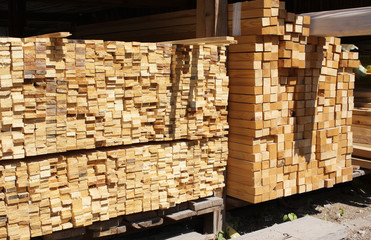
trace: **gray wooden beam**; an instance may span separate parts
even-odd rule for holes
[[[311,16],[311,35],[318,36],[335,36],[337,37],[354,36],[371,35],[371,7],[364,7],[360,8],[355,8],[338,10],[318,12],[308,13],[304,13],[300,15],[304,15]]]

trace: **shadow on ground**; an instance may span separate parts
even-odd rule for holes
[[[247,233],[265,228],[283,222],[283,217],[285,214],[292,213],[296,214],[298,218],[309,215],[333,222],[340,222],[361,216],[362,215],[371,214],[371,175],[356,178],[351,182],[335,185],[333,188],[317,190],[309,193],[299,194],[288,197],[248,206],[232,210],[227,212],[227,222],[235,228],[241,235]],[[343,215],[341,208],[343,208]]]

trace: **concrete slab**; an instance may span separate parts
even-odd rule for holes
[[[263,239],[276,240],[283,240],[287,239],[294,240],[339,240],[347,237],[347,229],[345,226],[322,220],[309,216],[304,217],[293,221],[275,225],[271,227],[247,234],[235,239],[238,240],[259,240]]]
[[[371,225],[371,215],[366,216],[362,217],[361,217],[354,219],[343,222],[342,225],[346,226],[347,227],[352,230],[356,230],[360,229],[364,227],[370,227]]]
[[[195,230],[185,230],[184,227],[178,226],[173,227],[169,226],[168,225],[166,231],[164,228],[160,229],[157,233],[155,229],[153,229],[151,233],[145,231],[137,234],[125,236],[119,236],[113,239],[116,240],[170,240],[209,240],[214,238],[214,235],[204,235],[194,231]]]
[[[188,232],[190,233],[182,234],[168,238],[163,239],[165,240],[206,240],[206,236],[196,232]]]
[[[240,236],[242,237],[234,238],[234,240],[261,240],[265,239],[270,240],[282,240],[287,239],[294,240],[298,240],[297,238],[287,235],[281,233],[269,228],[265,228],[267,229],[264,229],[250,233]]]

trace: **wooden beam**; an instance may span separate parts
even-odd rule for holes
[[[8,0],[9,23],[8,26],[9,36],[14,37],[22,37],[24,34],[24,30],[26,23],[25,12],[26,14],[26,7],[25,0]]]
[[[328,11],[308,13],[300,14],[303,15],[311,16],[311,35],[320,36],[335,36],[337,37],[354,36],[371,35],[371,7],[364,7],[360,8],[356,8]]]
[[[80,228],[67,229],[63,231],[54,232],[53,234],[48,235],[44,236],[43,240],[44,239],[47,240],[58,240],[73,239],[77,239],[82,236],[86,233],[86,229],[84,227],[80,227]]]
[[[354,143],[353,146],[353,156],[365,158],[370,158],[371,160],[371,146],[368,144],[359,144]]]
[[[204,44],[223,45],[237,44],[237,41],[232,37],[225,36],[223,37],[213,37],[199,38],[182,40],[170,41],[163,42],[161,43],[168,44],[180,44],[188,45],[200,44],[198,45]]]
[[[54,33],[43,34],[41,35],[32,36],[22,39],[25,40],[30,40],[36,38],[66,38],[72,35],[70,32],[56,32]]]
[[[362,168],[371,169],[371,160],[369,160],[358,158],[354,158],[353,156],[352,160],[352,164],[355,165],[360,166]]]

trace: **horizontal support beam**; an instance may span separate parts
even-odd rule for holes
[[[358,158],[354,158],[353,156],[352,160],[352,164],[355,165],[362,167],[360,168],[371,169],[371,160],[364,159]]]
[[[27,37],[22,39],[25,40],[29,40],[27,41],[36,40],[36,38],[66,38],[72,35],[70,32],[54,32],[56,33],[51,33],[39,35]]]
[[[371,156],[371,145],[367,144],[365,144],[353,143],[353,152],[352,156],[356,157],[365,158],[370,158]]]
[[[169,41],[163,42],[161,43],[168,44],[174,44],[193,45],[202,45],[206,44],[219,45],[224,45],[237,44],[237,41],[233,38],[235,37],[223,36],[221,37],[207,37],[203,38],[187,39],[183,40]]]
[[[311,30],[310,34],[316,36],[335,36],[337,37],[354,36],[371,35],[371,7],[363,7],[361,8],[355,8],[338,10],[318,12],[308,13],[304,13],[300,15],[304,15],[311,16]]]

